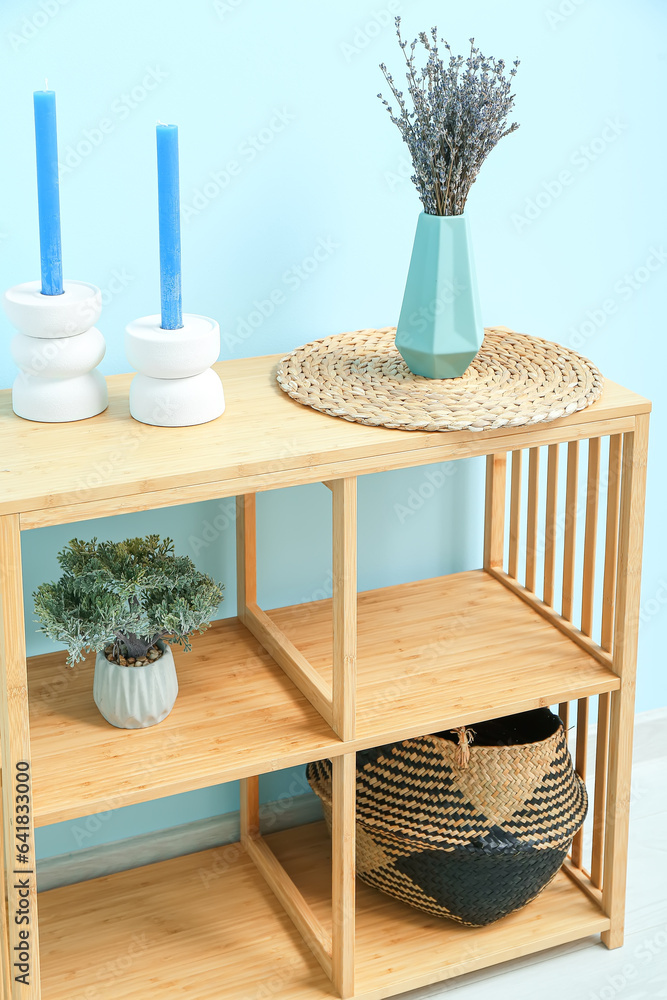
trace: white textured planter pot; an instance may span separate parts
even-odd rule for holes
[[[41,293],[39,282],[31,282],[13,287],[4,294],[3,303],[8,319],[19,331],[11,343],[12,358],[21,370],[14,383],[12,399],[14,412],[25,419],[43,422],[64,422],[85,419],[103,411],[108,405],[106,381],[96,367],[105,355],[105,343],[102,334],[94,326],[101,312],[101,292],[96,286],[83,282],[65,281],[63,295],[47,296]]]
[[[147,316],[130,323],[126,329],[125,346],[129,363],[139,371],[130,386],[130,412],[135,419],[143,423],[161,426],[188,426],[208,422],[220,416],[225,410],[224,391],[219,378],[210,366],[217,360],[220,348],[220,334],[218,322],[210,318],[193,314],[183,314],[183,328],[176,330],[165,330],[160,327],[160,315]]]
[[[117,728],[132,729],[148,728],[162,722],[172,710],[178,693],[178,684],[173,655],[169,645],[160,643],[164,655],[156,662],[138,667],[123,666],[107,660],[103,651],[97,653],[95,665],[93,692],[94,701],[105,720]]]

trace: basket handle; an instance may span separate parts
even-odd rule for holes
[[[473,742],[475,734],[473,729],[465,726],[461,726],[453,730],[458,736],[458,743],[455,749],[455,763],[461,769],[466,769],[469,764],[470,754],[469,745]]]

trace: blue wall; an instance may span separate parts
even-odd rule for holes
[[[106,303],[99,325],[107,339],[106,373],[126,370],[121,333],[126,321],[159,308],[154,123],[158,119],[180,123],[185,309],[216,316],[222,325],[224,358],[276,352],[340,330],[396,322],[418,208],[399,136],[375,96],[382,84],[378,61],[400,66],[390,21],[403,12],[407,36],[436,23],[460,51],[473,34],[485,52],[522,60],[517,81],[519,131],[502,142],[482,171],[469,200],[485,322],[504,324],[577,347],[596,361],[606,375],[654,399],[638,694],[639,710],[667,704],[667,688],[660,655],[667,597],[664,504],[663,324],[665,281],[664,117],[662,103],[667,55],[664,5],[655,0],[626,5],[619,0],[471,1],[453,7],[430,0],[380,0],[376,3],[249,0],[163,0],[140,4],[132,0],[4,0],[0,14],[3,157],[0,169],[0,262],[3,288],[39,275],[31,94],[47,75],[58,96],[65,275],[98,283]],[[480,560],[480,463],[462,463],[425,502],[408,507],[425,481],[424,468],[370,477],[360,483],[360,586],[369,587],[475,566]],[[261,496],[259,506],[261,597],[267,607],[325,594],[331,582],[326,497],[317,486]],[[73,534],[116,538],[152,530],[167,533],[206,570],[228,584],[221,615],[234,613],[233,532],[225,501],[31,532],[24,537],[27,598],[38,582],[56,574],[55,553]],[[236,788],[229,786],[117,811],[108,817],[39,831],[40,855],[56,853],[236,808]],[[1,317],[0,386],[10,386],[14,374],[6,347],[11,330]],[[277,528],[303,540],[292,561],[283,560]],[[48,648],[27,616],[30,653]],[[264,789],[270,799],[294,779],[282,774]],[[317,246],[325,247],[315,268],[310,255]]]

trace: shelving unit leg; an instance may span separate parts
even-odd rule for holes
[[[333,758],[332,764],[332,906],[333,916],[332,931],[333,983],[342,998],[354,996],[355,935],[355,831],[356,799],[356,753],[351,753]]]
[[[610,929],[602,934],[602,939],[608,948],[620,947],[623,943],[634,711],[635,681],[640,600],[641,565],[648,437],[648,414],[635,417],[635,431],[624,434],[621,477],[620,522],[618,545],[616,603],[614,621],[613,666],[621,681],[620,689],[611,693],[609,740],[610,749],[607,788],[607,803],[602,900],[604,910],[611,920]]]
[[[247,615],[247,610],[257,603],[256,570],[256,503],[254,493],[237,497],[236,507],[237,527],[237,615],[243,621]]]
[[[8,913],[8,937],[10,982],[7,1000],[37,1000],[41,997],[37,911],[36,868],[32,794],[30,790],[22,792],[24,785],[31,787],[30,777],[17,788],[16,775],[30,775],[30,740],[19,515],[0,515],[0,722],[3,778],[2,789],[5,878]],[[19,952],[29,952],[29,971],[25,973],[13,964]],[[18,923],[11,916],[18,912],[27,917],[27,922]],[[27,860],[19,861],[19,855]]]
[[[623,434],[614,434],[609,439],[609,453],[608,460],[604,562],[603,569],[603,588],[601,632],[600,646],[611,655],[613,647],[617,575]],[[598,710],[596,752],[596,766],[592,847],[591,876],[592,883],[598,888],[602,887],[605,867],[604,852],[606,825],[607,784],[609,761],[609,733],[611,697],[608,692],[599,697]]]
[[[248,840],[255,840],[260,834],[259,811],[259,781],[258,776],[253,776],[240,780],[240,835],[241,843],[246,847]]]
[[[356,718],[356,657],[357,635],[357,511],[356,478],[347,478],[331,482],[333,517],[333,669],[332,699],[333,703],[333,728],[342,739],[347,740],[355,738]]]
[[[506,489],[506,470],[507,460],[506,453],[487,454],[486,471],[485,530],[484,535],[484,557],[483,564],[485,569],[503,569],[504,551],[504,536]]]

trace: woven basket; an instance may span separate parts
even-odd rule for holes
[[[357,753],[357,874],[364,882],[419,909],[472,926],[483,926],[516,910],[535,898],[557,873],[587,812],[586,787],[573,769],[562,724],[548,709],[542,709],[441,734],[428,735]],[[326,760],[308,764],[307,781],[322,800],[326,822],[331,828],[331,762]]]

